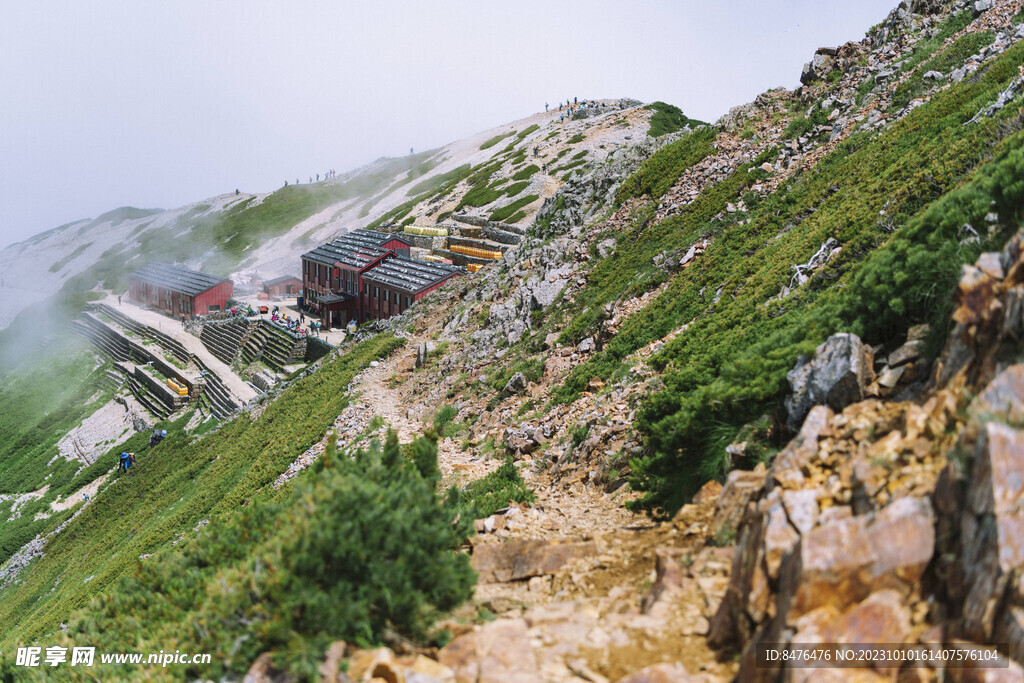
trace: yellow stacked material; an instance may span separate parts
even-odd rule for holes
[[[421,258],[424,260],[432,262],[443,263],[450,265],[452,265],[452,261],[438,256],[432,255],[426,255]]]
[[[407,234],[437,237],[444,237],[448,235],[448,228],[435,227],[405,226],[404,231]]]
[[[448,248],[454,252],[473,257],[487,259],[500,259],[503,254],[499,251],[493,251],[462,246],[460,245],[453,245]]]
[[[483,266],[475,264],[467,264],[467,268],[470,272],[474,272],[474,273],[480,270]]]
[[[184,386],[178,383],[172,379],[168,379],[166,382],[168,386],[180,396],[188,396],[188,389]]]

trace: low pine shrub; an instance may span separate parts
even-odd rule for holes
[[[475,577],[465,554],[456,552],[468,536],[468,524],[457,522],[458,508],[435,494],[436,443],[422,438],[415,446],[415,463],[402,458],[396,435],[391,431],[386,444],[339,457],[331,442],[313,475],[281,503],[264,502],[241,508],[229,519],[212,523],[183,549],[161,552],[121,580],[113,592],[96,599],[73,619],[66,638],[67,644],[117,642],[125,650],[156,651],[172,642],[178,649],[212,653],[213,665],[181,672],[188,677],[218,677],[244,673],[257,654],[272,649],[278,662],[302,677],[314,677],[326,647],[337,638],[369,647],[380,642],[388,628],[416,642],[430,642],[433,619],[470,597]]]
[[[496,471],[469,484],[460,493],[460,505],[473,519],[486,517],[514,502],[518,503],[531,502],[535,499],[533,492],[527,486],[515,465],[511,454]]]

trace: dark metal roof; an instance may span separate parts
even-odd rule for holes
[[[130,276],[180,293],[195,296],[207,291],[220,284],[231,281],[229,279],[215,276],[174,265],[158,262],[149,264],[134,272]]]
[[[422,261],[405,257],[396,257],[383,262],[364,274],[364,279],[395,287],[409,292],[416,293],[442,282],[453,276],[467,273],[466,269],[459,267],[442,263]]]
[[[392,240],[397,240],[411,247],[412,244],[400,234],[396,233],[388,233],[363,229],[358,229],[348,233],[346,236],[359,240],[364,240],[377,246],[381,246]]]
[[[264,281],[263,286],[272,286],[280,284],[294,280],[301,282],[300,278],[293,276],[284,275],[270,280]]]
[[[370,245],[363,245],[347,240],[345,235],[302,255],[302,258],[331,266],[341,263],[359,269],[367,266],[379,258],[393,252]]]

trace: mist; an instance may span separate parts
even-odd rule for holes
[[[0,189],[0,247],[76,219],[93,217],[121,205],[170,208],[234,190],[263,192],[334,169],[339,174],[376,158],[432,148],[515,119],[571,97],[629,97],[673,103],[695,118],[711,120],[773,86],[796,87],[800,68],[818,46],[855,39],[890,10],[895,0],[742,2],[541,3],[397,2],[382,4],[319,2],[287,3],[5,3],[0,9],[0,86],[7,96],[0,114],[0,160],[5,181]]]

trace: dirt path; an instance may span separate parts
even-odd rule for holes
[[[367,369],[358,376],[356,390],[360,393],[356,403],[366,416],[380,415],[389,426],[397,431],[401,442],[408,442],[423,434],[431,425],[408,416],[408,401],[400,387],[393,384],[393,378],[412,369],[415,363],[416,347],[427,340],[410,338],[406,346],[387,360]],[[481,457],[474,445],[463,450],[458,442],[445,436],[438,443],[438,458],[443,477],[442,484],[447,485],[458,479],[462,483],[479,478],[496,469],[499,464],[496,460]]]
[[[610,493],[582,482],[555,482],[542,462],[525,457],[517,462],[536,499],[531,505],[510,507],[472,538],[474,564],[482,561],[481,576],[473,597],[447,626],[457,636],[478,640],[482,649],[492,640],[521,649],[524,659],[536,662],[535,680],[551,683],[615,680],[648,664],[684,662],[689,672],[705,674],[704,680],[727,680],[735,674],[735,664],[721,661],[707,645],[704,635],[727,583],[732,549],[706,547],[707,509],[671,523],[656,524],[625,509],[626,489]],[[352,386],[354,401],[336,418],[334,426],[341,446],[357,445],[370,438],[382,438],[389,427],[396,430],[403,444],[424,433],[444,399],[436,371],[415,369],[416,347],[425,340],[412,337],[403,349],[357,375]],[[445,438],[439,444],[439,463],[444,477],[443,486],[455,481],[465,484],[498,468],[501,458],[481,456],[477,446]],[[557,569],[526,570],[525,579],[499,580],[487,575],[488,555],[500,566],[547,566],[551,553],[569,552],[573,557]],[[278,483],[311,465],[323,450],[323,442],[310,449]],[[369,424],[378,415],[386,425],[370,431]],[[479,624],[478,614],[489,612],[495,620]]]
[[[84,499],[84,495],[88,495],[90,498],[94,497],[99,489],[106,481],[110,475],[106,473],[77,491],[69,495],[63,500],[54,500],[50,505],[53,510],[57,512],[70,508]]]

